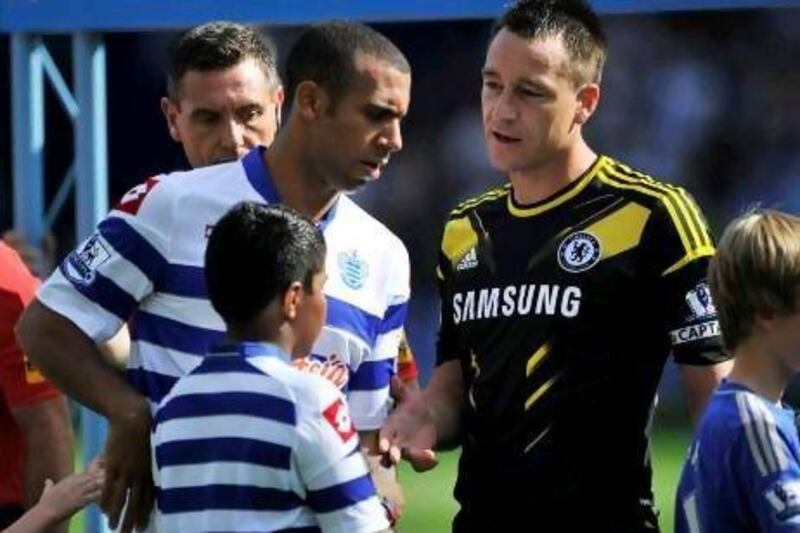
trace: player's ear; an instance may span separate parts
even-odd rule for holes
[[[302,283],[295,281],[285,290],[282,300],[282,305],[284,318],[289,321],[292,321],[296,319],[298,315],[300,306],[304,297],[304,289]]]
[[[322,116],[326,111],[329,104],[329,98],[327,92],[314,81],[306,80],[299,83],[295,91],[293,104],[295,113],[297,113],[303,118],[310,121]]]
[[[574,119],[575,123],[579,125],[585,124],[594,113],[600,101],[601,90],[599,85],[595,83],[588,83],[579,88],[577,92],[576,103],[577,104]]]
[[[756,313],[753,319],[754,330],[762,333],[762,334],[771,332],[774,328],[776,316],[775,313],[767,310],[763,310]]]
[[[169,134],[172,139],[177,142],[181,142],[180,133],[177,123],[177,117],[180,111],[178,104],[168,97],[161,97],[161,109],[166,121]]]
[[[285,91],[283,85],[278,85],[278,87],[274,90],[273,95],[273,99],[279,108],[282,106],[285,100]]]
[[[275,118],[276,131],[279,131],[281,126],[282,120],[282,109],[285,98],[285,92],[283,86],[279,85],[273,93],[273,98]]]

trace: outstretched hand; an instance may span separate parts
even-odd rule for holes
[[[66,531],[69,524],[67,519],[92,501],[96,501],[100,496],[104,481],[104,473],[103,466],[100,460],[96,459],[82,472],[72,474],[55,483],[50,479],[46,480],[43,492],[38,502],[19,519],[2,532],[7,533],[29,533],[49,531]]]
[[[96,458],[83,472],[72,474],[56,483],[49,479],[46,480],[44,490],[39,503],[53,524],[64,520],[88,504],[99,499],[104,480],[104,469]]]
[[[417,472],[427,471],[435,467],[438,463],[438,458],[434,449],[437,437],[434,416],[425,401],[423,392],[409,389],[395,376],[391,383],[391,393],[396,402],[396,406],[387,419],[379,432],[378,447],[383,459],[384,464],[390,465],[397,464],[401,458],[407,460]]]

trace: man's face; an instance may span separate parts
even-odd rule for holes
[[[314,274],[310,289],[304,289],[303,298],[297,310],[297,319],[295,325],[296,343],[292,354],[297,357],[309,355],[314,343],[319,335],[325,322],[327,309],[327,302],[323,291],[327,276],[324,269]]]
[[[576,121],[576,114],[580,106],[577,90],[569,77],[567,67],[569,59],[560,36],[529,40],[503,29],[494,37],[488,49],[484,67],[481,98],[485,140],[492,165],[499,170],[509,173],[528,170],[547,164],[555,155],[569,147],[578,137],[580,128]]]
[[[411,79],[409,74],[400,71],[388,63],[369,55],[356,54],[355,67],[358,74],[332,110],[328,107],[322,111],[313,124],[307,143],[309,157],[313,159],[313,170],[328,188],[337,191],[350,191],[378,178],[389,161],[391,154],[402,149],[401,122],[409,107]]]
[[[260,144],[268,146],[272,143],[278,126],[280,109],[283,98],[282,88],[272,86],[255,59],[249,58],[236,65],[224,70],[201,71],[188,70],[178,82],[178,102],[168,98],[162,99],[162,110],[167,120],[170,135],[176,141],[182,144],[188,161],[195,168],[235,160],[242,157],[253,147]]]

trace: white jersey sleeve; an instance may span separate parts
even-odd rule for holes
[[[312,351],[312,357],[319,361],[326,375],[345,392],[353,420],[359,431],[375,430],[382,425],[392,405],[389,388],[391,379],[395,374],[402,329],[407,312],[410,290],[408,254],[401,240],[381,223],[367,213],[346,196],[341,196],[323,230],[327,246],[326,265],[328,280],[324,288],[328,306],[326,324]],[[339,371],[343,363],[347,372]]]
[[[389,235],[386,258],[388,263],[385,277],[382,281],[385,292],[384,312],[376,323],[374,341],[365,358],[352,374],[348,391],[348,400],[353,410],[357,426],[363,430],[372,430],[380,427],[388,414],[392,404],[389,391],[390,380],[397,370],[397,359],[410,297],[410,270],[407,250],[400,240],[393,235]]]
[[[153,177],[130,190],[104,220],[100,222],[93,234],[70,253],[40,289],[36,296],[45,306],[66,317],[91,338],[101,343],[111,337],[131,315],[141,301],[149,295],[160,282],[167,265],[166,256],[169,223],[166,219],[172,211],[168,206],[172,198],[162,190],[161,177]]]
[[[379,501],[364,457],[360,449],[358,436],[348,411],[348,407],[340,391],[332,384],[320,377],[308,375],[309,380],[314,382],[310,401],[298,401],[298,405],[303,406],[298,428],[299,439],[295,457],[298,472],[306,490],[306,500],[315,515],[323,532],[371,532],[383,530],[390,527],[385,512]]]

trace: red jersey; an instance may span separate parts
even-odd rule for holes
[[[40,373],[29,365],[16,341],[14,328],[25,306],[31,301],[38,286],[39,282],[27,269],[15,251],[0,241],[0,505],[22,504],[22,476],[23,442],[20,429],[11,413],[11,409],[29,405],[58,396],[59,392],[50,384],[44,380]]]

